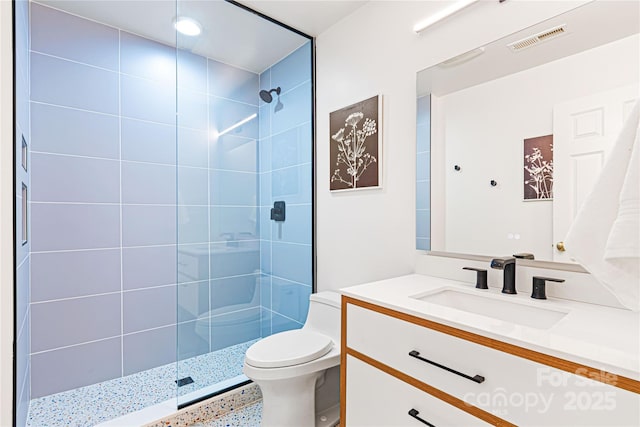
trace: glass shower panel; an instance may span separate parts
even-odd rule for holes
[[[177,277],[177,359],[178,404],[182,405],[248,382],[242,371],[245,350],[254,342],[275,332],[302,327],[312,287],[312,132],[311,40],[227,1],[185,1],[179,0],[177,19],[188,19],[195,35],[177,34]],[[277,224],[270,220],[270,208],[275,200],[287,203],[286,222]],[[264,92],[271,95],[271,103],[264,102]]]
[[[263,71],[260,76],[261,90],[268,91],[274,89],[281,91],[270,103],[260,100],[260,113],[261,121],[259,145],[260,149],[260,207],[261,269],[264,294],[263,303],[262,336],[302,327],[306,319],[309,297],[313,287],[313,257],[312,242],[313,196],[312,159],[313,155],[312,96],[312,42],[307,40],[294,50]],[[275,221],[271,219],[271,211],[276,202],[285,202],[285,221]]]
[[[19,2],[17,11],[24,26],[19,34],[21,67],[31,66],[21,77],[20,116],[19,121],[28,151],[28,171],[19,176],[28,188],[29,224],[28,263],[19,285],[28,284],[24,304],[29,313],[20,341],[17,358],[30,377],[21,378],[23,402],[30,398],[28,426],[92,425],[175,398],[176,279],[176,43],[172,20],[176,10],[175,1],[118,2],[100,1]],[[156,26],[138,24],[151,10]],[[24,403],[20,410],[24,420]]]

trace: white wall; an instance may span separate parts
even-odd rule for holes
[[[433,250],[490,255],[507,255],[519,252],[533,252],[537,259],[553,260],[552,200],[523,202],[523,139],[553,134],[553,108],[556,104],[599,92],[637,83],[640,73],[640,36],[635,35],[594,49],[441,97],[436,105],[442,109],[439,116],[443,121],[444,135],[432,144],[442,146],[446,153],[446,184],[446,193],[445,246],[432,246]],[[507,239],[508,233],[521,235],[520,239]],[[459,164],[462,169],[459,173],[453,170],[453,164]],[[499,184],[494,188],[488,184],[494,178]]]
[[[13,145],[13,126],[12,41],[12,4],[8,1],[0,1],[0,426],[8,426],[12,424],[13,390],[13,268],[13,157],[12,151]]]
[[[317,189],[317,261],[319,290],[333,289],[413,272],[415,257],[415,169],[416,72],[432,65],[575,7],[584,1],[512,1],[501,3],[494,1],[480,2],[418,36],[411,30],[415,23],[446,6],[444,1],[371,1],[317,37],[316,135],[317,139],[316,169]],[[383,189],[352,192],[329,193],[329,112],[381,93],[384,97],[383,144]]]

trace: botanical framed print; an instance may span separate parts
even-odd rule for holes
[[[524,140],[524,150],[523,154],[524,170],[524,200],[553,200],[553,135],[547,135],[538,137],[530,138]]]
[[[382,111],[381,104],[382,96],[378,95],[330,113],[330,191],[350,190],[381,187],[381,172],[382,168],[381,159],[382,152],[381,147],[382,138],[381,133],[381,125]]]

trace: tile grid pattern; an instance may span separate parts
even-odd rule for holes
[[[16,173],[16,214],[17,238],[15,243],[16,247],[16,287],[15,287],[17,330],[16,380],[17,384],[16,407],[16,425],[24,425],[27,415],[31,396],[30,389],[31,372],[29,364],[30,342],[30,280],[31,248],[29,218],[30,214],[29,201],[31,194],[31,142],[29,100],[30,95],[29,90],[29,11],[28,0],[17,0],[15,4],[15,61],[16,83],[15,87],[16,113],[16,129],[15,142],[16,164],[14,165]],[[26,235],[25,237],[22,222],[23,215],[26,215]],[[23,197],[23,184],[26,188],[26,201]],[[23,205],[27,205],[27,212],[23,213]]]
[[[282,93],[269,104],[260,101],[259,163],[260,181],[260,230],[262,285],[263,289],[262,314],[262,337],[285,330],[300,328],[305,322],[308,309],[308,299],[312,289],[312,250],[311,246],[312,222],[311,190],[312,186],[311,170],[313,137],[311,127],[311,43],[308,42],[281,61],[260,74],[260,89],[265,90],[280,87]],[[270,221],[270,209],[276,200],[284,200],[286,204],[286,220],[283,224]]]
[[[35,326],[31,337],[34,397],[125,375],[174,361],[176,337],[180,360],[283,330],[300,327],[305,319],[311,285],[311,125],[310,42],[267,71],[283,88],[280,104],[262,105],[264,115],[226,134],[221,131],[258,111],[256,96],[259,84],[257,75],[48,8],[33,3],[31,105],[34,122],[35,197],[33,202],[35,241],[31,270],[34,282],[31,308]],[[283,197],[289,205],[288,221],[279,229],[268,221],[268,204]],[[267,119],[270,126],[259,152],[271,161],[258,170],[258,120],[261,128]],[[174,90],[176,55],[178,68],[178,95]],[[259,193],[259,179],[266,181]],[[178,130],[177,148],[174,129]]]
[[[257,230],[250,220],[257,193],[256,152],[257,124],[248,125],[238,132],[212,141],[222,149],[209,151],[208,128],[221,130],[257,109],[257,75],[178,50],[178,83],[182,88],[175,100],[175,50],[130,34],[33,3],[32,91],[31,106],[34,116],[34,234],[37,239],[34,248],[32,309],[34,321],[32,361],[35,373],[32,386],[36,397],[117,377],[174,361],[176,335],[180,341],[179,358],[187,358],[260,336],[258,320],[233,337],[223,326],[214,336],[215,325],[238,319],[257,318],[260,309],[253,296],[259,268]],[[178,153],[175,147],[175,101],[178,105]],[[241,188],[234,184],[238,176],[247,176]],[[235,304],[234,294],[239,287],[243,300]],[[218,82],[211,92],[207,87],[214,76]],[[235,194],[245,194],[244,200],[233,200]],[[175,205],[177,161],[178,201]],[[175,264],[180,265],[176,286]],[[175,235],[179,236],[177,260]],[[228,158],[232,167],[223,166]]]
[[[431,250],[430,227],[430,163],[431,159],[430,146],[430,95],[426,95],[418,98],[417,103],[417,146],[416,183],[416,249]]]

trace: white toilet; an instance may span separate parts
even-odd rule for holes
[[[302,329],[283,332],[264,338],[251,346],[246,352],[244,366],[245,375],[258,384],[262,392],[263,400],[262,427],[327,427],[336,425],[339,419],[339,381],[341,302],[340,294],[333,292],[320,292],[311,295],[308,316]]]

